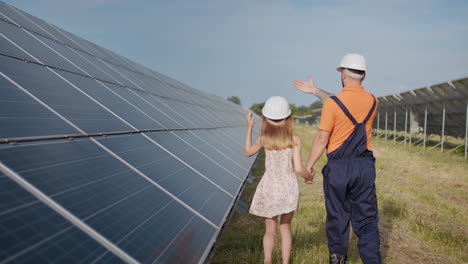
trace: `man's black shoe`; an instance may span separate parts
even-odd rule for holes
[[[330,259],[329,263],[332,264],[346,264],[347,262],[346,256],[339,256],[336,254],[332,254],[330,255]]]

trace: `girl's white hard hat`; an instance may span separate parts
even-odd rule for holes
[[[266,102],[263,108],[262,107],[262,112],[263,116],[269,119],[278,120],[286,118],[291,114],[291,110],[289,104],[286,99],[280,96],[271,96]]]

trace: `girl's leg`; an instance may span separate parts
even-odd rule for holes
[[[265,219],[265,233],[263,239],[264,257],[264,261],[267,262],[271,262],[273,249],[274,249],[276,232],[277,218],[277,216],[274,217]]]
[[[294,213],[292,212],[290,213],[281,215],[280,226],[281,239],[281,243],[282,263],[284,264],[288,264],[291,252],[292,241],[291,228],[291,223]]]

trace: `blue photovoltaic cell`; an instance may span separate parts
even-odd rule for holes
[[[10,24],[0,20],[0,32],[6,37],[18,45],[22,48],[27,52],[39,60],[39,62],[66,70],[76,72],[81,72],[78,68],[74,66],[56,53],[40,42],[29,33],[22,29]]]
[[[4,37],[6,35],[13,35],[21,29],[13,25],[7,23],[1,20],[0,21],[0,46],[1,48],[0,53],[6,55],[24,59],[35,61],[32,57],[28,55],[13,44],[11,41]]]
[[[112,58],[114,57],[112,53],[108,50],[102,47],[95,44],[95,43],[90,42],[86,41],[90,44],[88,45],[94,48],[92,49],[96,52],[93,54],[97,57],[102,58]],[[125,64],[124,66],[126,66]]]
[[[100,78],[98,79],[107,80],[114,83],[123,85],[132,86],[129,81],[122,76],[116,72],[116,66],[113,66],[108,63],[104,62],[96,57],[93,56],[81,51],[74,51],[77,53],[91,64],[98,69],[98,72],[93,74],[91,73],[92,75],[96,75]]]
[[[186,119],[182,119],[176,112],[174,108],[174,100],[162,98],[150,94],[146,94],[141,92],[136,92],[140,95],[146,100],[157,108],[163,113],[166,118],[167,116],[167,122],[174,124],[179,127],[186,128],[199,128],[198,124],[196,124]]]
[[[221,151],[236,161],[236,162],[241,164],[243,168],[248,168],[250,159],[244,157],[243,146],[241,150],[239,146],[238,147],[239,142],[236,142],[227,137],[222,130],[225,129],[212,129],[210,130],[202,130],[194,131],[197,135],[199,137],[213,145],[215,145],[218,151]]]
[[[174,94],[170,89],[170,88],[165,85],[161,82],[150,78],[144,75],[139,74],[122,69],[118,71],[132,81],[132,83],[129,83],[129,86],[135,87],[157,95],[170,98],[177,99],[177,98]],[[183,99],[182,97],[178,99]]]
[[[16,146],[3,146],[0,150],[0,157],[3,163],[10,167],[36,187],[55,200],[63,204],[78,217],[85,218],[90,216],[101,208],[105,208],[113,203],[145,188],[152,186],[141,177],[137,176],[131,169],[125,166],[89,140],[84,139],[69,141],[51,141],[47,143],[26,143]]]
[[[164,127],[159,124],[142,111],[136,108],[138,106],[133,106],[128,102],[127,102],[125,97],[118,96],[113,90],[126,89],[126,88],[116,86],[109,83],[99,83],[98,81],[78,75],[59,71],[57,73],[82,90],[111,111],[139,130],[160,129]]]
[[[220,164],[225,168],[240,178],[244,177],[248,172],[247,168],[242,166],[238,164],[236,160],[230,157],[226,155],[223,151],[219,150],[220,149],[216,143],[210,140],[205,140],[201,138],[198,134],[201,130],[194,131],[176,131],[175,133],[183,139],[188,142],[197,149],[202,152],[206,155]],[[207,130],[208,134],[213,134],[211,130]],[[243,154],[244,153],[239,153],[239,156]]]
[[[229,129],[221,129],[215,132],[215,134],[219,134],[219,136],[230,149],[234,152],[233,156],[237,155],[239,161],[244,163],[247,167],[251,166],[252,162],[252,158],[243,155],[244,151],[244,147],[242,143],[245,138],[245,133],[246,133],[244,128],[233,128]],[[255,135],[255,130],[252,136],[252,140],[254,143],[258,139],[259,135]]]
[[[24,27],[28,30],[52,39],[57,40],[65,44],[75,48],[79,47],[72,41],[67,38],[61,34],[49,24],[42,20],[36,17],[30,15],[20,10],[10,6],[9,10],[4,10],[7,12],[7,16],[11,19],[16,23]]]
[[[39,136],[55,136],[79,134],[77,130],[73,128],[36,101],[31,97],[0,75],[1,98],[0,96],[0,139],[5,138],[13,138]]]
[[[147,135],[154,139],[154,140],[173,153],[199,172],[207,177],[212,181],[228,192],[232,195],[235,195],[241,186],[242,181],[222,167],[202,154],[188,144],[177,138],[173,132],[154,132],[152,133],[147,133]]]
[[[49,207],[28,192],[4,174],[0,172],[0,213],[0,262],[7,261],[13,263],[89,263],[101,255],[106,253],[109,257],[109,263],[124,263],[122,261],[86,234],[73,225]]]
[[[183,128],[183,127],[170,118],[166,113],[162,111],[160,105],[156,104],[155,102],[151,102],[152,95],[143,92],[138,90],[128,89],[130,88],[124,88],[112,85],[107,85],[110,89],[124,98],[131,104],[132,104],[143,112],[156,123],[158,128],[173,129],[179,128]]]
[[[162,98],[154,97],[155,102],[159,102],[158,106],[159,105],[165,108],[167,112],[171,113],[171,117],[176,120],[180,123],[186,128],[193,128],[210,127],[206,123],[198,122],[200,117],[199,117],[197,112],[193,111],[187,111],[186,109],[180,101]],[[190,104],[189,108],[193,108]],[[196,109],[191,109],[194,110]]]
[[[127,131],[134,130],[97,104],[59,77],[43,66],[27,63],[6,57],[0,56],[0,71],[27,90],[82,129],[88,133]]]
[[[114,66],[114,72],[121,77],[126,85],[130,87],[135,88],[146,91],[149,86],[144,82],[145,76],[141,74],[138,74],[134,72],[132,72],[126,69]]]
[[[177,236],[166,249],[166,250],[158,259],[158,263],[183,263],[194,264],[199,263],[200,259],[203,255],[206,249],[199,245],[207,245],[210,241],[206,239],[213,236],[214,232],[207,224],[196,218],[192,218],[191,222],[184,226]]]
[[[212,112],[216,110],[210,110],[207,108],[201,107],[198,105],[194,107],[197,107],[199,110],[199,114],[200,116],[204,121],[205,122],[209,124],[215,124],[216,127],[220,127],[231,126],[234,124],[229,120],[229,115],[225,113],[220,111],[216,113]]]
[[[28,29],[29,30],[37,32],[40,34],[45,34],[47,33],[35,25],[8,5],[2,2],[0,2],[0,19],[2,19],[11,23],[14,23],[18,25]]]
[[[222,126],[223,124],[219,122],[217,123],[213,121],[215,120],[210,119],[202,112],[200,107],[196,105],[188,104],[176,101],[172,103],[172,106],[176,111],[179,115],[178,118],[181,119],[185,119],[196,125],[193,126],[198,127],[205,128],[210,127],[215,127]]]
[[[148,181],[120,162],[89,140],[84,140],[65,141],[37,144],[30,143],[19,146],[10,146],[0,147],[0,160],[33,185],[73,214],[133,257],[145,263],[159,256],[156,252],[159,247],[162,254],[167,243],[176,238],[175,235],[196,216],[186,208],[181,205]],[[210,231],[201,235],[206,237],[195,238],[207,242],[210,238]],[[207,224],[211,230],[211,235],[215,229]],[[164,235],[156,235],[164,231]],[[197,245],[202,248],[207,245]]]
[[[147,139],[140,135],[127,135],[125,136],[118,136],[99,139],[101,143],[135,167],[181,200],[216,224],[220,224],[224,217],[230,204],[234,199],[204,178],[195,172]]]
[[[59,53],[68,60],[81,70],[73,71],[80,74],[93,77],[104,81],[118,83],[113,78],[91,63],[84,53],[78,52],[68,47],[62,45],[54,41],[41,36],[35,36],[38,38],[48,46],[54,50]]]
[[[180,204],[173,202],[166,207],[162,207],[156,216],[152,217],[149,222],[135,232],[130,234],[125,241],[119,242],[119,246],[129,252],[135,252],[134,257],[142,263],[195,263],[199,263],[211,239],[215,233],[215,230],[205,222],[183,210]],[[113,263],[107,259],[109,254],[102,256],[103,261],[107,263]]]
[[[245,133],[244,129],[239,130],[234,128],[222,128],[224,129],[208,130],[201,130],[196,132],[198,136],[199,136],[206,141],[211,142],[217,146],[218,150],[222,151],[232,158],[236,160],[236,162],[242,164],[246,168],[250,168],[252,161],[252,159],[244,155],[244,148],[242,144],[243,141],[238,141],[238,139],[232,137],[227,131],[232,130],[240,134],[241,137],[245,137]],[[255,142],[258,136],[253,136],[251,141]]]

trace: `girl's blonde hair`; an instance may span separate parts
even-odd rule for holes
[[[261,142],[264,148],[270,150],[280,150],[294,147],[293,136],[293,120],[291,115],[286,118],[278,121],[269,119],[263,117],[262,124],[262,133]]]

